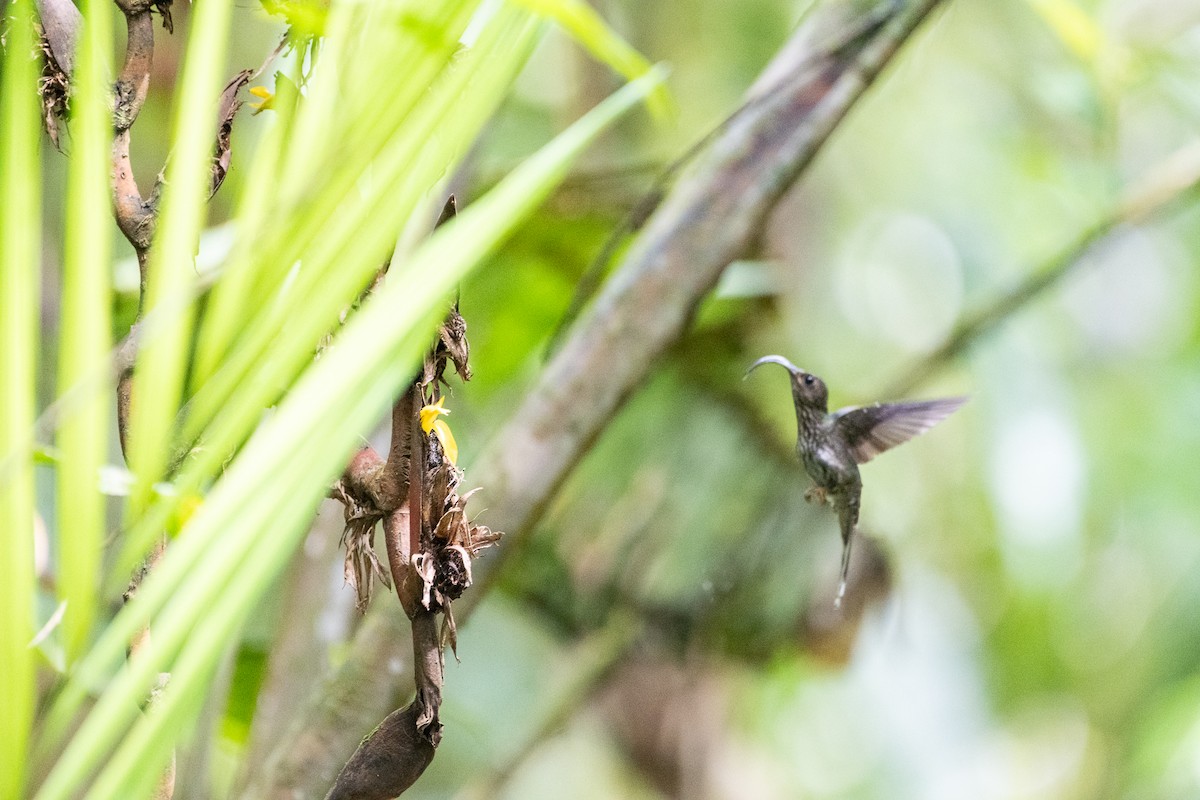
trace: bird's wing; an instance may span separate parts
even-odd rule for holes
[[[902,443],[927,430],[948,416],[966,401],[966,397],[911,402],[883,403],[862,407],[852,407],[839,410],[833,416],[834,427],[847,443],[857,463],[865,463],[877,455]]]

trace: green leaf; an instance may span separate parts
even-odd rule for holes
[[[377,11],[353,4],[337,6],[330,40],[323,44],[319,68],[298,111],[293,133],[279,154],[269,154],[275,171],[264,171],[259,179],[248,183],[242,206],[252,216],[231,262],[231,271],[248,264],[251,253],[287,251],[275,259],[257,258],[253,295],[259,302],[242,301],[255,308],[279,291],[301,253],[311,262],[310,244],[323,238],[327,221],[345,214],[344,205],[368,176],[369,165],[386,150],[395,151],[413,144],[397,142],[394,134],[421,105],[432,81],[445,71],[459,47],[458,37],[464,32],[478,2],[443,0],[405,9],[388,25],[381,24]],[[202,377],[207,378],[215,367],[215,352],[246,327],[242,320],[206,318],[203,334],[220,342],[201,348]],[[387,96],[381,96],[379,75],[405,75],[399,85],[389,85]],[[262,224],[283,214],[304,215],[291,226]],[[341,79],[345,72],[363,69],[363,61],[372,72],[356,80]],[[410,136],[433,138],[435,131],[427,127],[419,131],[408,127]],[[366,31],[379,38],[352,46],[351,40]],[[434,20],[444,29],[439,35],[428,32]],[[285,315],[292,298],[283,307]],[[361,57],[364,50],[373,57]]]
[[[172,156],[166,169],[166,186],[148,265],[146,303],[132,393],[127,458],[138,480],[130,501],[130,518],[136,518],[151,501],[151,486],[165,475],[170,457],[174,422],[181,402],[195,312],[192,300],[196,275],[193,261],[209,195],[210,163],[217,123],[213,109],[213,98],[218,97],[221,84],[217,71],[223,66],[231,0],[210,0],[195,6],[177,103],[172,142]]]
[[[515,0],[518,4],[555,21],[592,53],[594,57],[630,80],[638,78],[651,70],[651,64],[644,57],[609,26],[593,7],[583,0]],[[663,83],[648,97],[650,110],[660,119],[666,119],[674,114],[674,105]]]
[[[104,0],[85,0],[79,50],[73,81],[72,155],[70,159],[64,230],[64,263],[58,383],[61,397],[73,390],[60,415],[57,436],[59,456],[56,478],[58,563],[57,590],[67,610],[62,623],[62,638],[69,664],[79,657],[87,643],[96,614],[105,528],[106,505],[97,477],[106,458],[113,407],[111,382],[107,379],[111,344],[111,203],[109,186],[111,121],[107,103],[112,36],[109,10]]]
[[[227,260],[231,266],[223,270],[210,295],[206,312],[198,336],[196,357],[191,376],[192,384],[191,393],[210,378],[243,326],[243,320],[254,306],[253,284],[258,274],[252,268],[255,264],[244,251],[258,241],[255,235],[241,235],[235,244],[242,250],[235,250]],[[239,200],[236,217],[239,228],[246,232],[256,233],[266,229],[270,215],[269,199],[296,111],[296,103],[288,103],[277,107],[265,117],[269,126],[249,166],[250,172]],[[298,81],[306,50],[298,47],[292,54],[292,68]]]
[[[13,0],[5,7],[9,20],[0,85],[0,249],[0,389],[0,554],[0,684],[3,688],[0,721],[0,799],[20,797],[36,697],[33,650],[35,581],[33,543],[35,516],[31,429],[35,413],[35,364],[38,335],[40,252],[40,127],[36,84],[39,70],[34,60],[33,1]]]

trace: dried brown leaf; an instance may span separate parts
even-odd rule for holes
[[[456,371],[462,380],[469,381],[472,376],[468,363],[469,355],[469,342],[466,335],[467,326],[456,305],[439,329],[439,343],[435,350],[440,366],[436,374],[437,379],[445,382],[443,376],[447,357],[454,363]]]
[[[428,459],[427,480],[423,496],[425,500],[425,519],[431,522],[440,519],[451,500],[452,493],[458,482],[459,472],[449,461],[441,457],[440,444],[435,437],[429,437],[431,456],[437,455],[436,459],[432,457]]]
[[[437,567],[434,587],[444,603],[458,599],[471,583],[471,556],[466,549],[458,545],[451,545],[441,549],[437,555]]]
[[[434,538],[442,542],[461,541],[467,535],[465,517],[461,508],[457,504],[452,506],[450,510],[443,514],[434,531]]]
[[[469,531],[469,541],[466,545],[474,557],[479,551],[495,544],[502,538],[503,534],[497,531],[493,531],[486,526],[480,526],[472,524]]]
[[[173,32],[173,20],[171,12],[171,7],[173,0],[151,0],[151,7],[162,16],[163,22],[163,26],[169,34]]]
[[[443,621],[439,631],[439,645],[443,652],[448,645],[451,649],[457,662],[458,660],[457,651],[456,647],[457,643],[457,628],[452,609],[452,604],[447,602],[444,607]]]
[[[433,611],[439,610],[434,593],[434,582],[436,574],[436,561],[427,553],[422,552],[412,556],[411,565],[414,572],[422,582],[422,593],[421,604],[425,609]]]
[[[361,613],[368,606],[373,594],[373,578],[377,577],[389,590],[392,585],[390,575],[379,559],[374,548],[374,539],[376,526],[383,516],[378,510],[359,502],[340,481],[332,488],[331,495],[343,503],[345,523],[341,544],[345,549],[344,574],[345,582],[354,588],[356,595],[356,607]]]
[[[42,72],[38,84],[38,91],[45,128],[55,148],[61,152],[59,122],[67,119],[69,111],[70,87],[69,77],[66,71],[55,58],[53,46],[45,34],[39,34],[39,45],[44,57]]]
[[[237,97],[238,93],[252,78],[254,71],[246,69],[239,72],[226,84],[221,93],[218,105],[218,123],[216,147],[211,167],[210,197],[216,193],[224,181],[231,163],[231,137],[234,119],[243,104]]]
[[[365,611],[373,596],[374,577],[387,587],[392,588],[390,576],[381,563],[374,549],[374,533],[378,517],[367,517],[348,522],[343,533],[342,544],[345,548],[344,576],[346,583],[353,587],[356,593],[356,608],[361,612]]]

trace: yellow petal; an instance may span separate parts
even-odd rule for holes
[[[269,90],[262,86],[255,86],[248,90],[251,95],[261,98],[260,102],[251,102],[247,104],[253,109],[254,115],[262,111],[273,108],[274,96]]]
[[[438,399],[436,403],[424,406],[420,411],[420,423],[423,431],[428,434],[432,432],[434,428],[434,423],[440,415],[449,414],[449,410],[443,408],[444,396]]]
[[[457,465],[458,450],[457,445],[448,425],[445,421],[439,419],[435,419],[432,424],[434,433],[440,441],[444,453],[451,463]]]

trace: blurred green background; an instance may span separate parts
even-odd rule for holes
[[[687,335],[599,440],[458,636],[460,662],[447,664],[444,740],[434,764],[407,796],[546,798],[1184,798],[1200,796],[1200,362],[1200,211],[1188,196],[1166,213],[1112,230],[1063,282],[1034,298],[914,390],[914,396],[970,393],[972,402],[929,434],[865,467],[861,541],[845,615],[831,608],[840,548],[833,514],[804,505],[806,479],[793,456],[794,419],[782,371],[740,377],[754,357],[778,352],[826,379],[834,406],[878,400],[969,313],[1030,276],[1089,229],[1169,155],[1196,142],[1200,115],[1200,8],[1184,0],[950,0],[850,115],[775,214],[759,253],[731,268]],[[652,60],[670,63],[678,118],[660,127],[628,123],[604,141],[514,241],[461,289],[476,378],[446,400],[470,485],[472,461],[530,386],[581,275],[657,172],[726,116],[811,4],[770,0],[602,0],[598,10]],[[324,668],[339,661],[356,620],[352,590],[341,585],[340,508],[327,503],[304,552],[228,663],[206,723],[180,757],[179,798],[224,796],[247,752],[281,725]],[[618,84],[561,34],[550,34],[458,181],[463,203]],[[150,100],[134,135],[137,170],[151,175],[163,157],[178,38],[160,37]],[[257,65],[279,29],[254,3],[240,6],[230,69]],[[216,207],[236,196],[259,127],[246,116],[236,128],[233,166]],[[128,329],[137,300],[132,292],[119,310],[118,334]],[[136,267],[125,264],[125,289],[136,293]],[[51,151],[46,168],[61,174],[66,162]]]

